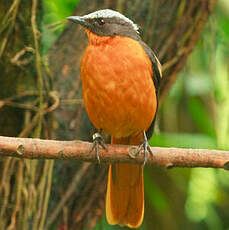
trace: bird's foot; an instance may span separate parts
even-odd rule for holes
[[[92,137],[93,137],[93,144],[91,148],[89,153],[90,153],[94,150],[95,150],[97,159],[100,164],[99,150],[99,146],[102,146],[103,149],[107,151],[108,151],[107,146],[106,148],[105,142],[103,138],[100,133],[96,132]]]
[[[134,154],[130,154],[129,152],[130,157],[134,158],[140,154],[142,149],[143,149],[144,157],[143,168],[148,159],[148,154],[149,152],[152,156],[153,154],[153,153],[149,144],[147,138],[145,131],[143,133],[143,140],[142,144],[138,147],[136,152]]]

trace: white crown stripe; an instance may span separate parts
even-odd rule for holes
[[[102,18],[110,18],[117,17],[127,22],[132,25],[133,29],[138,32],[138,28],[139,29],[137,25],[131,21],[131,20],[120,13],[109,9],[103,9],[105,10],[100,10],[86,15],[82,16],[83,19],[87,19]]]

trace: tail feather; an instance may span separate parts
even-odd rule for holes
[[[125,225],[132,228],[136,228],[140,226],[142,222],[144,213],[144,198],[143,175],[143,170],[141,165],[135,164],[115,164],[109,166],[108,182],[107,186],[106,205],[106,214],[109,224],[114,225],[114,224]],[[112,138],[112,143],[119,144],[140,144],[142,140],[142,135],[132,138],[128,138],[116,139]]]

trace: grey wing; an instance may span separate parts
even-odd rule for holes
[[[146,132],[147,138],[150,139],[153,133],[154,127],[155,122],[158,109],[159,95],[160,82],[162,77],[162,74],[161,65],[158,59],[154,53],[149,46],[145,44],[141,39],[139,42],[150,59],[152,64],[153,73],[152,77],[155,87],[157,99],[157,108],[156,113],[152,122],[150,126]]]

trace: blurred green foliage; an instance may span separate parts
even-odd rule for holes
[[[197,46],[189,58],[186,67],[181,73],[177,81],[160,110],[155,134],[150,143],[155,146],[178,147],[220,149],[229,149],[229,114],[229,0],[219,0],[217,6],[206,27],[201,37]],[[229,176],[228,172],[221,170],[196,168],[194,169],[179,169],[165,170],[149,167],[145,171],[146,217],[141,229],[204,229],[221,230],[229,228]],[[71,15],[75,7],[76,0],[57,1],[47,0],[44,3],[43,37],[44,51],[45,55],[48,49],[53,43],[63,29],[64,21],[67,16]],[[104,217],[97,223],[96,230],[103,229],[109,230],[118,229],[128,229],[115,226],[109,226]],[[56,24],[60,26],[51,27]]]
[[[169,146],[201,148],[211,148],[229,149],[229,143],[229,78],[229,1],[219,1],[215,11],[211,17],[205,30],[197,46],[190,57],[185,69],[181,72],[177,82],[171,91],[169,96],[162,107],[160,115],[161,120],[159,122],[160,131],[164,134],[157,134],[153,137],[152,144],[162,146]],[[229,199],[228,195],[229,191],[229,176],[228,172],[221,170],[196,168],[190,170],[187,194],[186,195],[185,208],[186,218],[195,223],[191,229],[227,229],[229,226],[228,216],[229,218]],[[176,111],[176,116],[170,116],[169,111]],[[189,134],[180,134],[180,132],[189,132]],[[174,180],[177,179],[175,174]]]
[[[58,0],[44,0],[43,3],[44,11],[43,24],[42,28],[43,32],[42,34],[43,48],[43,53],[46,54],[48,50],[54,42],[63,29],[66,21],[66,17],[71,16],[73,13],[77,4],[80,0],[64,0],[66,1]]]

